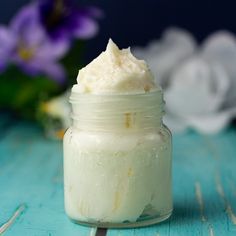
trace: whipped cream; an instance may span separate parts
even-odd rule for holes
[[[141,93],[148,92],[158,87],[154,82],[154,78],[148,66],[144,60],[140,60],[134,57],[130,51],[130,48],[120,50],[114,42],[110,39],[106,47],[106,51],[102,52],[99,56],[86,66],[80,70],[77,79],[78,84],[73,86],[72,91],[83,93],[101,94],[118,93]]]

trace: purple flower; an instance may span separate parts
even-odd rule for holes
[[[9,62],[17,65],[28,74],[32,75],[45,74],[54,80],[61,81],[65,78],[65,72],[63,67],[57,62],[67,53],[73,38],[85,39],[94,36],[98,30],[98,26],[95,19],[101,17],[102,14],[100,10],[96,8],[75,8],[69,0],[38,0],[38,1],[23,8],[19,12],[10,23],[9,27],[0,26],[0,71],[4,70]]]
[[[0,72],[4,69],[7,63],[14,48],[16,41],[14,37],[12,37],[12,35],[6,27],[2,26],[0,26]]]
[[[11,22],[9,27],[0,26],[0,69],[4,69],[9,62],[19,65],[22,70],[31,75],[45,74],[54,80],[61,81],[65,78],[65,72],[62,66],[57,62],[68,50],[70,45],[68,40],[52,40],[48,35],[41,23],[37,4],[32,4],[23,8],[14,18]]]
[[[70,39],[72,38],[85,39],[93,37],[98,31],[98,25],[95,19],[102,17],[102,13],[99,9],[94,7],[80,8],[75,7],[70,0],[57,0],[53,1],[49,0],[40,0],[39,3],[40,18],[41,22],[46,26],[47,31],[52,38],[60,38],[67,37]]]

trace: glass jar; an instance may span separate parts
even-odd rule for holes
[[[70,102],[72,106],[72,117],[73,123],[64,136],[64,184],[65,210],[70,219],[78,223],[100,227],[137,227],[156,223],[165,220],[171,215],[172,209],[171,162],[171,132],[162,124],[163,108],[163,97],[161,89],[143,94],[111,95],[101,95],[79,94],[72,91]]]

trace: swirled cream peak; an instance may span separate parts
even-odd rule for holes
[[[82,93],[102,94],[117,93],[138,93],[147,92],[158,87],[155,84],[153,76],[148,66],[144,60],[139,60],[132,55],[129,48],[120,50],[114,42],[110,39],[107,45],[106,50],[85,67],[80,70],[77,79],[78,84],[73,86],[73,90]]]

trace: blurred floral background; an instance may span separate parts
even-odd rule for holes
[[[21,7],[12,18],[7,25],[0,25],[0,91],[1,97],[0,104],[0,108],[8,110],[17,114],[20,118],[30,119],[38,122],[43,126],[50,136],[62,137],[65,129],[69,124],[69,108],[67,102],[67,95],[64,95],[65,91],[74,83],[79,68],[82,64],[81,53],[84,41],[93,37],[98,33],[99,28],[97,20],[102,17],[103,13],[99,8],[93,6],[79,7],[72,1],[62,0],[35,0]],[[63,97],[55,98],[63,93]]]
[[[208,134],[217,133],[227,126],[236,115],[236,36],[227,31],[218,31],[209,35],[201,44],[198,44],[192,35],[183,29],[171,28],[165,31],[160,39],[151,42],[144,48],[135,48],[134,53],[141,58],[145,58],[153,71],[158,83],[160,83],[165,92],[166,110],[165,123],[170,127],[173,132],[181,132],[190,127],[200,132]]]
[[[121,47],[131,46],[133,53],[138,57],[147,61],[151,68],[157,81],[163,88],[165,94],[166,108],[165,122],[173,132],[184,132],[190,129],[194,129],[198,132],[208,134],[216,133],[227,127],[236,116],[236,25],[232,20],[234,2],[230,1],[226,4],[216,0],[213,10],[211,1],[156,1],[88,1],[56,0],[36,0],[32,1],[18,0],[14,1],[14,6],[4,0],[1,10],[0,39],[0,113],[9,112],[18,118],[31,120],[41,125],[48,137],[61,138],[70,123],[69,115],[70,109],[68,102],[69,91],[76,78],[79,69],[100,53],[104,49],[109,36]],[[222,12],[224,17],[219,17]]]

